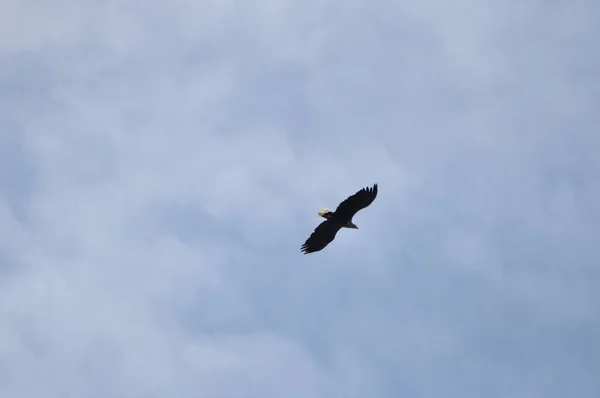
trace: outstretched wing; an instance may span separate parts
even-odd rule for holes
[[[330,243],[334,240],[337,233],[341,228],[339,224],[330,220],[326,220],[319,225],[310,236],[302,246],[301,251],[306,254],[322,250],[324,248]]]
[[[336,219],[345,220],[349,220],[360,210],[369,206],[376,198],[378,190],[378,185],[374,184],[372,188],[368,187],[362,189],[355,194],[349,197],[340,203],[335,212]]]

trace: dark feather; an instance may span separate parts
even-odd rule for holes
[[[340,203],[336,210],[330,218],[320,224],[301,247],[301,251],[305,254],[312,253],[323,249],[334,240],[339,230],[345,225],[352,220],[353,216],[359,211],[367,207],[373,202],[377,195],[377,183],[371,188],[364,188]]]
[[[378,185],[374,184],[373,188],[363,188],[355,194],[349,197],[339,204],[339,205],[334,213],[334,217],[339,220],[340,223],[344,224],[349,221],[351,221],[353,216],[359,211],[369,206],[376,198],[378,191]]]
[[[326,220],[318,226],[306,241],[301,248],[301,251],[306,254],[322,250],[324,248],[331,242],[333,241],[337,233],[341,229],[342,225],[332,220]]]

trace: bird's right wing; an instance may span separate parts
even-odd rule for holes
[[[338,215],[343,218],[347,218],[349,219],[360,210],[365,208],[371,204],[375,199],[377,195],[378,191],[378,184],[374,184],[372,188],[370,187],[364,188],[359,191],[353,195],[349,197],[339,204],[335,212]]]
[[[329,220],[326,220],[319,225],[310,236],[302,246],[301,251],[306,254],[322,250],[324,248],[335,239],[336,234],[340,230],[341,226],[338,224]]]

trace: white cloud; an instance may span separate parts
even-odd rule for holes
[[[1,155],[0,194],[0,395],[14,397],[113,396],[117,397],[380,396],[563,396],[573,382],[579,386],[579,397],[595,396],[600,387],[583,352],[597,352],[596,267],[598,218],[597,116],[591,111],[597,97],[598,76],[589,66],[599,61],[592,47],[597,30],[591,1],[545,6],[533,1],[511,6],[491,2],[421,3],[263,1],[255,2],[180,1],[170,2],[5,2],[0,5],[0,132]],[[377,181],[381,194],[373,206],[356,216],[360,231],[344,231],[324,252],[302,257],[299,247],[319,221],[316,212]]]

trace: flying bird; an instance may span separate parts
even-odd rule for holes
[[[341,228],[359,229],[352,221],[353,216],[359,211],[369,206],[375,200],[378,190],[377,183],[372,188],[368,187],[362,189],[339,204],[335,212],[326,208],[318,212],[318,216],[326,219],[314,231],[302,246],[301,251],[305,254],[316,252],[323,249],[334,240],[336,235]]]

